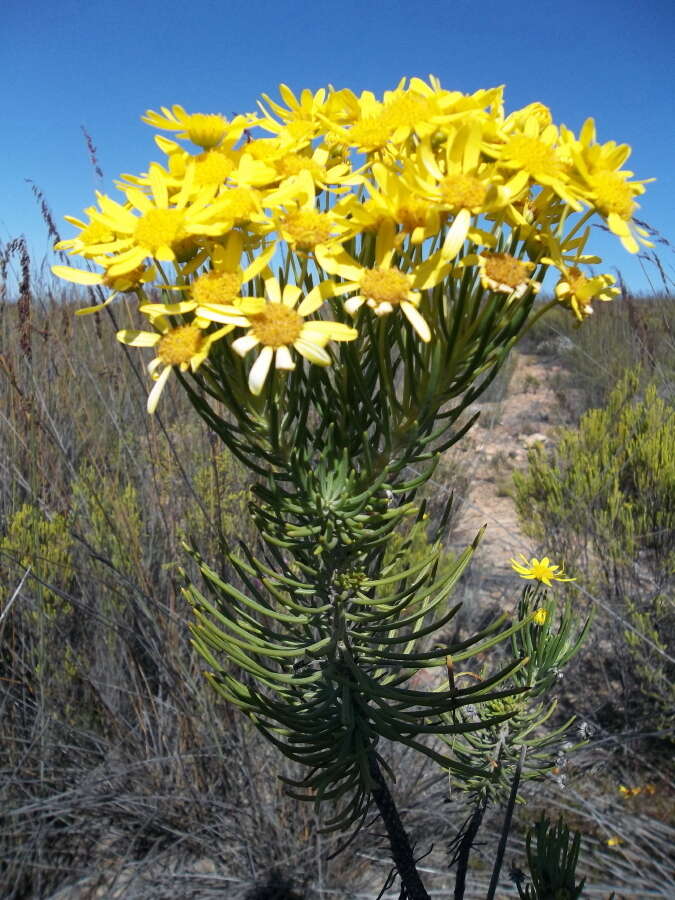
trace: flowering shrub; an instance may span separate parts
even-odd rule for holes
[[[534,320],[562,302],[580,321],[616,293],[611,276],[586,269],[600,261],[586,249],[591,220],[598,215],[631,253],[647,238],[632,218],[645,184],[623,169],[629,147],[597,143],[592,119],[575,136],[537,102],[506,116],[500,87],[467,95],[413,77],[377,99],[370,91],[280,89],[280,102],[263,95],[258,112],[234,117],[188,112],[179,106],[146,112],[145,122],[175,137],[155,137],[165,160],[119,182],[120,202],[101,194],[81,219],[70,219],[78,233],[57,248],[83,258],[95,268],[53,267],[65,279],[110,291],[96,310],[124,292],[135,294],[149,328],[119,330],[120,342],[153,350],[148,410],[154,412],[172,372],[212,431],[258,478],[250,508],[263,550],[243,544],[227,556],[241,586],[235,586],[192,550],[206,590],[188,583],[185,592],[195,611],[194,639],[215,689],[249,715],[266,737],[310,772],[288,788],[295,795],[340,805],[326,829],[358,827],[374,799],[389,831],[393,855],[408,897],[426,897],[381,767],[381,739],[403,742],[441,764],[475,801],[480,820],[486,803],[547,768],[546,741],[531,734],[553,711],[538,700],[579,645],[569,608],[558,619],[542,585],[567,579],[546,559],[521,568],[529,581],[512,624],[500,622],[456,645],[439,648],[426,641],[458,611],[446,602],[480,538],[449,566],[439,567],[440,543],[448,513],[431,523],[415,498],[440,456],[472,426],[463,414],[494,377],[518,338]],[[510,636],[515,658],[495,673],[456,673],[453,667]],[[441,666],[448,672],[448,685],[432,692],[411,690],[406,681],[420,668]],[[429,545],[421,557],[410,558],[411,541],[391,542],[409,520],[427,529]],[[558,271],[554,300],[534,307],[547,268]],[[458,849],[461,868],[471,841]]]

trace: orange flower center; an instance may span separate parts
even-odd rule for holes
[[[300,335],[304,324],[303,318],[294,310],[281,303],[272,302],[267,304],[264,310],[260,313],[249,317],[252,323],[252,334],[264,345],[274,349],[294,343]]]
[[[194,356],[201,350],[204,339],[203,331],[194,324],[187,324],[171,329],[162,337],[157,346],[157,356],[164,363],[171,366],[189,363]]]
[[[373,269],[366,269],[360,279],[360,288],[362,293],[368,300],[372,300],[376,304],[387,302],[393,305],[398,304],[409,299],[408,295],[411,289],[411,280],[409,276],[395,268],[389,269],[377,268]]]
[[[429,210],[428,204],[423,201],[411,200],[404,205],[399,207],[396,212],[396,217],[406,232],[412,232],[418,227],[424,227],[427,221]]]

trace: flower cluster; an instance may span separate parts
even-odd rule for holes
[[[473,272],[485,292],[513,304],[537,291],[547,265],[560,272],[554,295],[581,320],[591,312],[593,300],[609,300],[616,293],[611,276],[586,274],[583,268],[599,260],[584,251],[592,216],[600,216],[629,252],[636,252],[647,236],[632,218],[645,185],[622,167],[631,150],[625,145],[597,143],[592,119],[578,133],[554,124],[548,107],[536,102],[506,116],[501,87],[468,94],[445,90],[434,77],[405,79],[382,96],[335,89],[303,90],[299,97],[282,84],[278,102],[263,94],[258,112],[228,118],[214,114],[189,113],[179,105],[145,113],[144,121],[162,132],[155,141],[164,158],[142,174],[121,176],[119,201],[100,193],[82,218],[68,218],[78,232],[56,248],[89,261],[87,270],[55,265],[54,271],[68,281],[110,289],[106,304],[119,292],[136,292],[153,331],[120,331],[120,341],[157,349],[150,373],[163,385],[172,367],[196,370],[215,347],[244,356],[259,351],[248,371],[250,391],[260,393],[272,366],[283,372],[295,367],[297,354],[318,365],[331,364],[330,342],[356,340],[369,318],[396,315],[423,342],[434,341],[434,327],[425,313],[429,293],[442,282],[464,284]],[[153,288],[162,290],[170,303],[153,303]],[[150,395],[153,409],[160,386]]]

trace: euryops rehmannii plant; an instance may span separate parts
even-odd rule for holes
[[[509,798],[509,810],[488,896],[494,895],[519,782],[553,767],[558,733],[545,735],[539,727],[553,712],[543,697],[580,642],[569,606],[559,617],[545,585],[565,577],[545,559],[517,569],[528,580],[516,615],[449,647],[439,636],[458,610],[447,602],[480,537],[449,567],[438,568],[446,518],[430,523],[416,496],[444,450],[459,440],[476,420],[463,415],[498,372],[512,346],[534,320],[561,302],[581,321],[616,293],[611,275],[589,273],[598,259],[585,250],[592,220],[599,216],[632,253],[647,237],[632,219],[645,184],[621,168],[631,151],[624,145],[597,143],[592,119],[577,134],[553,123],[549,109],[537,102],[506,116],[500,87],[467,95],[415,78],[378,97],[330,88],[296,95],[282,84],[278,103],[264,94],[258,113],[234,117],[186,112],[180,105],[147,112],[144,121],[162,132],[155,140],[165,159],[138,176],[122,175],[120,201],[101,194],[58,249],[86,259],[89,268],[53,267],[62,278],[110,292],[96,309],[123,293],[135,295],[148,326],[117,333],[123,344],[153,349],[148,410],[153,413],[172,372],[214,434],[258,477],[250,508],[260,536],[259,548],[243,545],[228,557],[242,591],[193,550],[205,587],[188,584],[185,592],[195,611],[194,639],[216,691],[241,708],[284,754],[309,768],[304,780],[287,786],[298,797],[334,803],[325,828],[348,831],[363,821],[373,798],[386,824],[405,897],[427,897],[383,773],[382,740],[402,742],[435,760],[472,799],[475,810],[455,849],[461,897],[470,847],[487,802]],[[469,661],[510,637],[514,656],[495,671]],[[412,690],[406,683],[422,667],[442,667],[444,683],[433,691]],[[554,300],[532,309],[548,267],[558,271]],[[421,528],[430,537],[429,550],[411,564],[408,551]],[[392,554],[390,538],[408,532]]]

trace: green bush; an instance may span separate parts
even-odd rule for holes
[[[673,589],[675,566],[675,409],[660,398],[653,383],[640,395],[641,372],[633,368],[617,383],[604,408],[591,410],[583,415],[578,429],[561,429],[555,449],[547,453],[540,445],[530,450],[528,471],[514,474],[516,505],[525,532],[566,561],[568,569],[585,573],[580,585],[603,600],[620,617],[621,625],[605,632],[613,637],[627,709],[642,712],[645,701],[655,702],[663,715],[672,710],[675,693],[672,683],[674,673],[667,656],[675,628]]]

